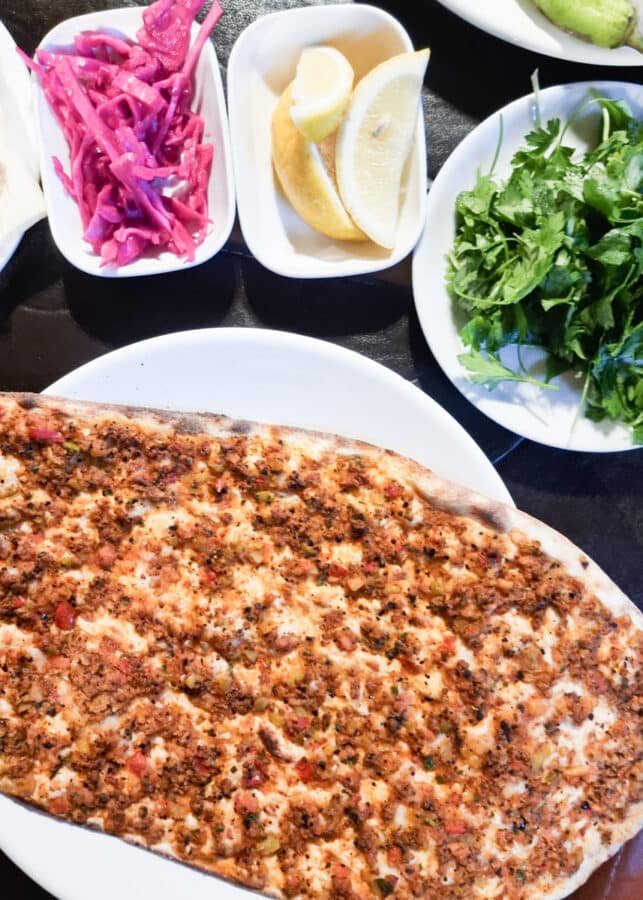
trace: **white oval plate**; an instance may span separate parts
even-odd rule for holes
[[[229,237],[234,220],[235,200],[227,116],[221,74],[212,40],[207,40],[195,69],[195,93],[192,107],[205,120],[204,140],[215,148],[208,187],[208,213],[212,222],[204,241],[196,248],[194,262],[189,262],[167,250],[155,256],[144,256],[125,266],[101,266],[100,258],[83,238],[83,229],[78,206],[67,193],[54,168],[53,157],[57,156],[69,173],[69,148],[58,122],[35,77],[36,108],[40,133],[40,164],[52,235],[59,249],[72,265],[92,275],[106,277],[127,277],[151,275],[188,268],[206,262],[218,252]],[[76,35],[85,30],[110,31],[134,40],[142,24],[143,7],[104,10],[71,18],[59,23],[41,41],[38,49],[50,49],[71,46]],[[199,25],[195,23],[192,28],[191,39],[198,33]]]
[[[251,253],[268,269],[283,276],[302,278],[318,278],[348,276],[378,271],[393,266],[411,252],[421,233],[427,180],[425,132],[422,108],[420,104],[413,144],[403,174],[396,246],[389,251],[369,241],[357,242],[334,240],[312,229],[296,214],[277,185],[272,163],[271,120],[280,95],[293,79],[301,51],[306,47],[319,44],[331,44],[345,54],[354,68],[356,81],[385,59],[413,49],[411,39],[401,24],[385,11],[366,4],[345,3],[292,8],[260,17],[241,33],[231,52],[228,69],[228,93],[232,150],[237,188],[238,213],[244,239]]]
[[[432,352],[442,369],[458,390],[481,411],[507,429],[545,445],[581,451],[602,452],[634,449],[630,429],[607,422],[596,423],[578,414],[582,385],[569,374],[553,379],[559,390],[545,390],[526,384],[507,382],[491,391],[470,381],[457,357],[463,350],[452,302],[446,287],[447,255],[452,248],[456,232],[455,203],[458,194],[475,186],[476,171],[489,172],[498,142],[500,114],[503,120],[504,136],[494,174],[497,179],[506,179],[511,171],[511,158],[534,126],[534,102],[532,93],[513,102],[484,121],[462,141],[439,172],[428,195],[425,229],[415,251],[413,263],[413,291],[420,324]],[[593,88],[609,98],[626,99],[635,114],[643,115],[643,91],[639,85],[609,81],[581,83],[548,88],[539,93],[542,121],[557,117],[566,120]],[[596,106],[590,106],[567,132],[564,142],[580,150],[587,149],[596,134],[599,119]],[[522,350],[523,363],[541,376],[545,353],[536,350]],[[518,362],[513,348],[505,348],[502,358],[510,368],[516,368]]]
[[[24,232],[8,241],[0,243],[0,272],[3,270],[12,257],[24,235]]]
[[[102,402],[119,402],[185,410],[211,411],[254,420],[319,429],[373,442],[411,456],[444,476],[459,481],[498,500],[513,505],[511,497],[489,461],[460,425],[429,397],[395,373],[356,353],[316,339],[266,330],[220,328],[172,334],[134,344],[94,360],[51,385],[44,393]],[[52,819],[0,796],[0,847],[15,863],[60,900],[138,900],[142,898],[160,900],[240,900],[257,894],[129,845],[123,841]]]
[[[21,151],[30,158],[35,177],[38,177],[39,168],[37,154],[35,149],[37,141],[34,122],[31,83],[28,71],[16,52],[16,45],[10,33],[0,20],[0,84],[10,84],[13,92],[13,99],[17,102],[11,106],[21,117],[21,121],[12,123],[14,130],[14,137],[21,142]],[[23,232],[0,243],[0,273],[12,257],[24,234]]]
[[[488,0],[484,2],[477,0],[438,0],[442,5],[477,27],[495,36],[520,47],[567,61],[609,66],[643,66],[643,54],[629,47],[609,49],[600,47],[564,31],[556,26],[543,15],[531,0]]]

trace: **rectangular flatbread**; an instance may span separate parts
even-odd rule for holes
[[[548,900],[567,896],[643,825],[642,696],[643,615],[598,568],[564,537],[527,515],[442,480],[413,461],[373,446],[339,437],[203,414],[172,413],[18,394],[0,394],[0,791],[63,819],[96,828],[275,897]]]

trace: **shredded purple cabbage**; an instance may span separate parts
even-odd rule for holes
[[[192,261],[207,232],[208,220],[207,190],[214,150],[213,145],[203,143],[204,121],[189,108],[193,95],[193,72],[201,51],[221,15],[221,5],[215,1],[204,20],[194,44],[190,48],[190,27],[206,0],[158,0],[145,10],[136,43],[102,32],[83,32],[75,38],[73,48],[54,52],[38,50],[33,61],[20,54],[36,73],[70,148],[70,174],[66,173],[56,157],[53,165],[68,194],[78,203],[85,239],[101,259],[101,265],[125,266],[149,251],[169,250]]]

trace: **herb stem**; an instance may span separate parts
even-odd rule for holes
[[[531,75],[531,83],[534,96],[534,103],[535,119],[536,125],[539,129],[542,128],[542,123],[540,103],[539,71],[537,67]]]
[[[499,115],[499,125],[498,138],[493,159],[488,174],[490,178],[492,176],[499,158],[500,152],[504,137],[504,122],[502,114]]]

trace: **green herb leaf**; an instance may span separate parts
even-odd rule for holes
[[[491,389],[506,381],[512,381],[533,384],[543,388],[557,390],[557,386],[551,385],[527,375],[522,375],[511,370],[502,364],[499,358],[493,354],[483,355],[479,350],[458,355],[458,360],[464,365],[471,374],[471,380],[475,383],[483,385]]]
[[[576,373],[585,389],[580,403],[591,420],[611,419],[630,425],[635,440],[643,443],[643,120],[635,118],[626,103],[596,96],[582,104],[564,127],[558,119],[532,129],[513,158],[511,174],[506,182],[479,174],[472,189],[457,197],[457,235],[448,259],[447,284],[455,304],[465,318],[460,334],[467,351],[458,357],[472,381],[492,389],[505,382],[525,382],[552,390],[551,379],[569,369]],[[541,346],[547,353],[546,380],[535,379],[527,372],[510,370],[501,360],[498,352],[509,344]],[[597,132],[603,134],[594,148],[582,155],[563,143],[572,120],[593,104],[597,112]]]
[[[627,129],[628,125],[634,121],[632,113],[629,107],[625,101],[617,101],[612,99],[599,96],[594,90],[592,92],[601,108],[606,110],[608,114],[610,123],[610,131],[621,130]]]

